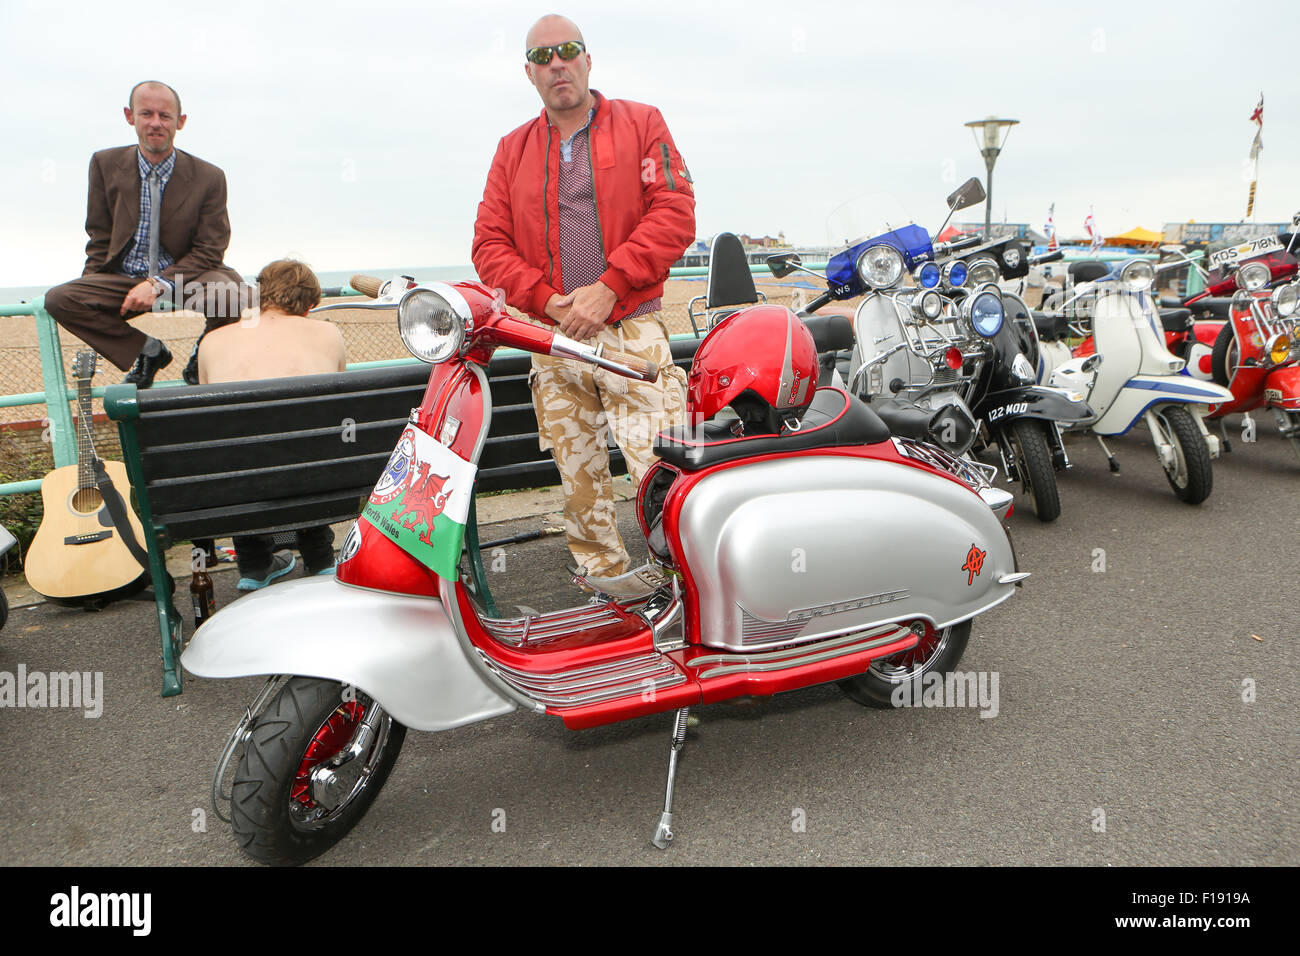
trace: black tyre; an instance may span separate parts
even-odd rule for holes
[[[1061,512],[1058,488],[1049,448],[1040,422],[1032,419],[1022,419],[1012,423],[1008,431],[1014,450],[1023,490],[1033,501],[1036,516],[1043,522],[1055,521]]]
[[[1166,406],[1154,413],[1165,439],[1173,445],[1175,460],[1173,467],[1165,467],[1167,480],[1179,499],[1189,504],[1199,504],[1209,497],[1213,487],[1212,466],[1208,448],[1194,417],[1184,406]]]
[[[1288,429],[1286,436],[1297,455],[1300,456],[1300,412],[1283,411],[1284,420],[1281,424],[1283,428]]]
[[[9,614],[9,607],[6,596],[2,590],[0,590],[0,630],[4,627]]]
[[[1232,324],[1229,322],[1224,324],[1215,340],[1211,357],[1211,377],[1214,382],[1224,387],[1229,387],[1233,371],[1239,360],[1239,353]]]
[[[289,679],[264,711],[253,728],[232,784],[232,827],[238,844],[253,858],[269,865],[298,865],[327,851],[354,827],[368,809],[391,772],[403,742],[406,728],[386,713],[381,717],[377,734],[367,753],[357,758],[359,773],[332,807],[314,799],[309,773],[347,745],[372,700],[358,692],[355,700],[343,700],[343,685],[333,681],[297,677]]]
[[[893,709],[901,705],[895,703],[895,692],[903,700],[920,700],[922,687],[899,689],[921,681],[925,674],[932,672],[946,674],[957,666],[969,640],[972,621],[968,620],[938,631],[926,624],[920,642],[911,650],[872,662],[866,673],[840,681],[839,686],[854,702],[874,708]]]

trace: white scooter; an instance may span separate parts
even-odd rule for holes
[[[1152,294],[1156,269],[1146,260],[1133,259],[1078,284],[1062,305],[1071,333],[1086,337],[1077,358],[1062,339],[1041,341],[1045,361],[1040,364],[1040,382],[1084,393],[1098,417],[1068,426],[1068,430],[1093,433],[1107,455],[1111,471],[1119,471],[1119,464],[1104,443],[1104,436],[1125,434],[1141,420],[1149,427],[1161,465],[1176,496],[1190,504],[1202,503],[1212,491],[1212,459],[1220,455],[1219,439],[1208,432],[1202,420],[1210,405],[1230,400],[1232,394],[1220,386],[1181,375],[1185,362],[1167,350],[1156,301]]]

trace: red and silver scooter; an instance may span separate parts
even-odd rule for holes
[[[816,388],[817,356],[811,333],[789,309],[768,304],[739,311],[714,328],[698,349],[687,403],[700,425],[659,434],[657,461],[641,482],[636,504],[651,562],[626,578],[618,596],[597,590],[586,605],[516,619],[491,616],[472,517],[472,478],[493,414],[485,367],[498,346],[561,356],[652,381],[658,370],[635,358],[592,347],[508,315],[500,294],[476,282],[422,283],[355,281],[379,308],[395,309],[407,348],[433,366],[425,395],[341,552],[336,578],[308,578],[259,591],[222,610],[199,629],[181,661],[193,675],[215,678],[273,675],[233,732],[214,778],[214,802],[229,800],[235,835],[248,854],[270,864],[301,863],[327,850],[356,824],[389,776],[408,728],[442,732],[525,708],[577,729],[674,711],[666,802],[652,841],[662,849],[670,840],[676,755],[684,743],[688,708],[748,695],[763,696],[836,680],[860,703],[888,707],[897,690],[959,663],[975,616],[1006,600],[1023,577],[1002,522],[1013,500],[978,471],[932,446],[895,437],[867,406],[835,387]]]

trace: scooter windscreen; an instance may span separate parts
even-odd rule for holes
[[[827,282],[838,298],[854,295],[870,289],[885,291],[910,283],[909,276],[915,267],[932,257],[933,247],[928,232],[914,222],[896,195],[889,193],[872,193],[852,198],[838,207],[827,217],[827,244],[838,250],[827,263]]]

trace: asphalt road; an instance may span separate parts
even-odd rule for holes
[[[444,734],[410,733],[390,781],[356,831],[316,864],[868,864],[1295,865],[1300,862],[1300,830],[1295,799],[1300,714],[1296,544],[1300,525],[1300,460],[1263,419],[1258,438],[1215,463],[1215,491],[1206,505],[1186,507],[1170,493],[1145,435],[1113,442],[1124,472],[1112,476],[1095,441],[1070,444],[1075,467],[1060,480],[1064,513],[1055,525],[1041,525],[1026,506],[1011,519],[1022,568],[1034,575],[1011,600],[978,619],[961,669],[999,675],[998,713],[986,720],[976,708],[865,709],[830,685],[752,702],[699,708],[678,775],[676,843],[664,853],[648,843],[662,805],[670,719],[664,715],[582,732],[567,731],[557,719],[515,714]],[[0,708],[0,847],[6,864],[242,864],[247,862],[209,806],[209,777],[223,741],[262,681],[187,681],[181,698],[159,698],[158,640],[151,602],[127,601],[94,614],[44,605],[16,609],[0,637],[0,672],[78,670],[104,673],[103,713],[95,719],[67,709]],[[506,569],[492,577],[500,601],[546,610],[581,600],[563,581],[563,537],[505,547]],[[536,518],[485,528],[485,540],[541,525]],[[219,607],[235,599],[233,572],[216,574]],[[626,535],[635,536],[630,504],[619,505]],[[1093,571],[1097,549],[1105,549],[1105,571]]]

